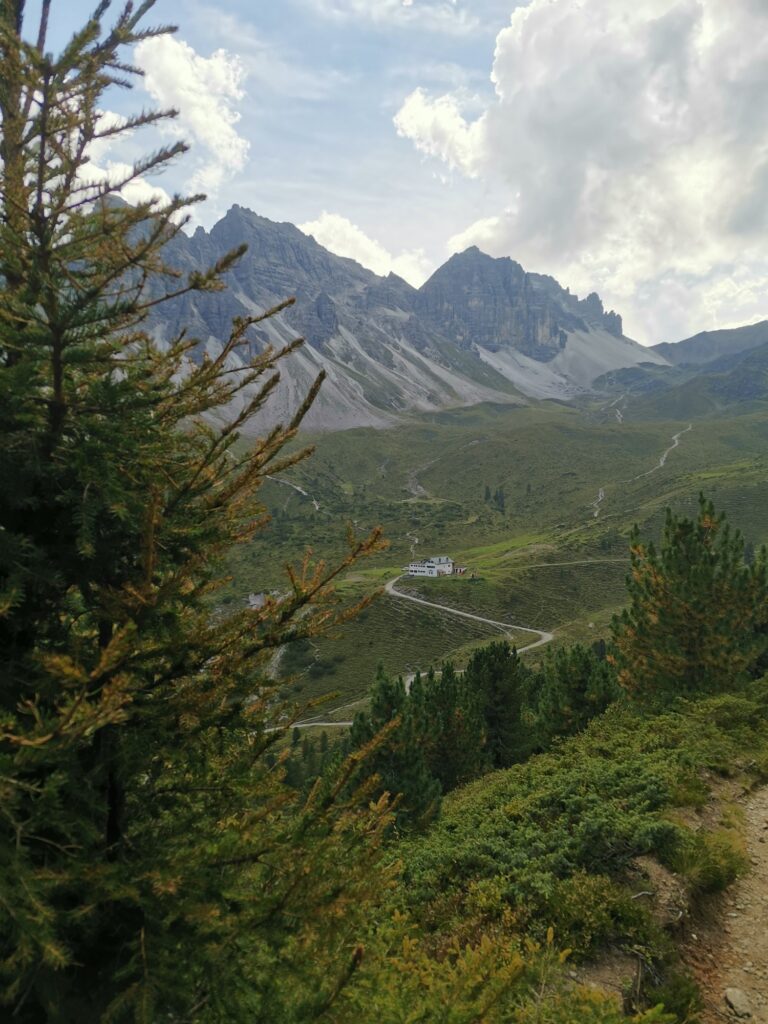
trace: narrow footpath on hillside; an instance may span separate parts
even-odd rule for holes
[[[673,435],[671,445],[663,451],[657,463],[652,468],[629,479],[623,482],[626,484],[631,483],[649,476],[664,467],[671,452],[681,445],[680,438],[693,429],[693,425],[689,424],[687,428]],[[592,514],[593,518],[598,518],[602,510],[601,507],[607,496],[605,487],[600,487],[598,492],[597,499],[589,504],[589,508],[594,510]],[[619,410],[615,410],[620,423],[623,422],[623,417]]]
[[[757,1024],[768,1024],[768,787],[764,786],[747,797],[744,805],[746,846],[749,870],[702,914],[702,919],[693,924],[686,950],[686,958],[700,985],[704,1001],[700,1024],[719,1024],[740,1019]]]
[[[672,440],[672,444],[662,453],[657,464],[649,470],[634,477],[627,481],[630,483],[648,476],[656,472],[665,466],[669,454],[680,445],[680,438],[693,429],[693,425],[689,424],[687,428],[673,435]]]
[[[265,478],[274,482],[288,487],[311,501],[316,511],[320,511],[320,503],[302,487],[290,481],[277,477],[269,475]]]

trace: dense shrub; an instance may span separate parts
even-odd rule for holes
[[[616,705],[579,735],[521,765],[485,777],[445,798],[441,817],[426,835],[399,845],[409,903],[430,931],[443,933],[480,931],[486,923],[507,919],[510,928],[537,933],[556,923],[562,942],[585,950],[609,937],[618,941],[649,932],[639,908],[629,907],[623,881],[629,862],[639,854],[651,854],[688,876],[693,888],[711,890],[729,882],[742,864],[731,833],[694,834],[672,819],[670,811],[688,789],[699,801],[706,774],[724,765],[750,764],[765,745],[768,729],[759,694],[710,698],[652,718],[633,709]]]

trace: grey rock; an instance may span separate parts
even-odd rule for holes
[[[539,361],[548,362],[565,348],[569,331],[601,329],[620,338],[622,334],[622,318],[613,312],[606,313],[598,295],[593,293],[581,301],[549,276],[525,272],[519,264],[508,258],[495,259],[472,247],[462,253],[452,256],[420,289],[416,298],[416,307],[420,315],[431,322],[460,346],[468,348],[475,344],[494,352],[508,347]]]
[[[729,988],[725,990],[724,997],[727,1006],[737,1017],[744,1018],[748,1018],[752,1016],[752,1012],[749,1000],[746,994],[741,989],[735,988]]]

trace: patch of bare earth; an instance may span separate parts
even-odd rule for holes
[[[641,900],[659,925],[673,933],[678,932],[685,918],[688,908],[688,899],[685,883],[661,865],[651,857],[641,856],[634,859],[629,875],[631,886],[635,891],[632,898]],[[603,995],[613,998],[619,1008],[625,1008],[625,1002],[638,1004],[644,975],[644,960],[640,957],[625,951],[612,950],[604,953],[597,959],[570,969],[568,973],[574,983],[593,989]]]

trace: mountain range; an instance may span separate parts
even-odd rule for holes
[[[150,324],[160,344],[186,326],[188,336],[199,338],[198,355],[219,353],[233,317],[258,314],[294,294],[296,306],[252,330],[250,345],[260,352],[268,343],[279,347],[301,334],[307,343],[281,365],[281,382],[269,404],[269,421],[287,418],[322,368],[328,376],[305,424],[311,429],[334,430],[360,426],[389,427],[405,414],[484,402],[522,404],[531,399],[570,399],[627,383],[623,376],[629,367],[630,383],[646,389],[671,373],[670,384],[680,384],[674,368],[706,365],[768,341],[768,324],[699,336],[681,344],[644,347],[624,335],[621,316],[605,309],[597,293],[580,299],[551,277],[527,272],[511,258],[492,259],[475,247],[454,255],[417,290],[395,274],[380,277],[350,259],[336,256],[290,223],[276,223],[235,204],[209,232],[199,227],[191,237],[180,233],[169,245],[168,262],[185,271],[207,268],[228,251],[246,242],[249,250],[227,277],[227,291],[189,295],[162,306]],[[260,431],[266,423],[257,417],[250,429]]]

